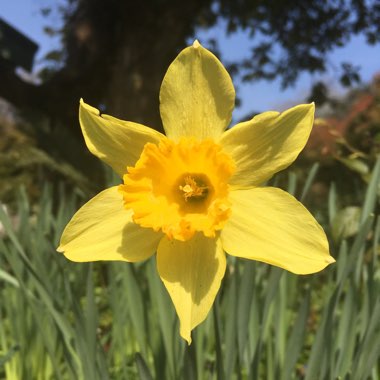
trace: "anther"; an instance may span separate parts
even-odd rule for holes
[[[204,199],[207,195],[208,191],[208,187],[203,185],[203,183],[200,183],[195,180],[192,176],[186,176],[184,179],[185,184],[184,186],[180,185],[179,188],[182,192],[183,190],[183,195],[186,201],[193,199],[195,200]]]

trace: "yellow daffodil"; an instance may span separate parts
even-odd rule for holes
[[[180,335],[191,344],[191,330],[205,319],[214,301],[226,269],[226,251],[229,255],[260,261],[281,267],[296,274],[307,274],[319,271],[335,261],[329,254],[328,243],[323,229],[301,203],[288,193],[277,188],[260,186],[277,172],[285,168],[293,162],[305,145],[312,127],[314,115],[314,104],[299,105],[282,113],[266,112],[226,130],[230,122],[235,99],[235,92],[230,76],[216,57],[196,41],[193,45],[183,50],[170,66],[163,80],[160,92],[160,112],[166,136],[143,125],[100,114],[98,110],[80,101],[80,124],[88,148],[92,153],[111,166],[123,179],[123,184],[105,190],[93,198],[77,212],[64,230],[58,250],[71,260],[79,262],[103,260],[143,261],[157,252],[157,266],[158,272],[173,302],[180,320]]]

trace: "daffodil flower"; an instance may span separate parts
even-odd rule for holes
[[[299,105],[282,113],[266,112],[226,130],[230,122],[235,100],[235,92],[230,76],[217,58],[195,40],[193,45],[183,50],[168,68],[160,90],[160,112],[166,136],[146,126],[105,115],[80,100],[80,123],[87,147],[92,153],[112,167],[123,179],[123,184],[106,189],[89,201],[77,212],[64,230],[58,250],[71,260],[81,262],[101,260],[144,261],[157,252],[157,266],[158,272],[173,302],[180,321],[180,334],[190,345],[192,329],[205,320],[213,304],[226,269],[226,254],[272,264],[297,274],[307,274],[319,271],[335,261],[329,254],[328,243],[323,229],[301,203],[288,193],[277,188],[260,186],[276,173],[290,165],[305,146],[313,124],[314,104]]]

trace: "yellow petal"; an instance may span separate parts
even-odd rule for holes
[[[88,202],[75,214],[65,229],[62,235],[60,244],[58,251],[63,252],[66,257],[73,261],[82,262],[104,260],[121,260],[133,262],[145,260],[155,253],[162,234],[141,227],[132,222],[132,212],[123,207],[122,195],[118,191],[116,186],[103,191]]]
[[[253,186],[261,184],[267,180],[277,172],[284,169],[293,162],[304,147],[309,137],[313,123],[314,115],[314,104],[300,105],[287,110],[281,114],[274,112],[268,112],[255,116],[252,120],[238,124],[223,134],[219,142],[227,153],[232,157],[235,162],[237,169],[234,175],[231,179],[230,183],[234,185],[247,186]]]
[[[207,138],[218,138],[230,122],[235,100],[235,93],[231,78],[219,60],[209,51],[195,41],[193,45],[183,50],[169,67],[161,85],[160,96],[160,111],[165,131],[168,137],[176,141],[182,136],[192,136],[201,140]]]
[[[121,176],[126,172],[128,166],[133,166],[140,156],[144,146],[147,142],[158,143],[163,136],[162,134],[154,130],[143,125],[127,121],[120,120],[107,115],[101,115],[97,109],[87,104],[81,99],[79,114],[80,123],[87,147],[91,152],[109,165]]]
[[[159,274],[167,289],[176,309],[180,322],[180,334],[190,345],[191,341],[191,330],[205,320],[212,306],[224,275],[226,266],[226,259],[219,240],[212,239],[204,237],[201,233],[197,233],[191,240],[184,242],[176,240],[170,240],[166,237],[162,239],[159,245],[157,253],[157,264]]]
[[[281,267],[297,274],[307,274],[317,272],[336,261],[329,254],[328,241],[322,228],[302,204],[289,194],[279,189],[269,187],[230,191],[230,197],[232,204],[232,214],[221,233],[223,248],[231,255],[264,262]]]

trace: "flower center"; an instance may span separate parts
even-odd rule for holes
[[[209,186],[200,174],[188,174],[183,179],[183,185],[179,185],[179,188],[182,193],[180,194],[184,197],[185,201],[194,202],[198,202],[206,199],[208,195],[209,191]]]
[[[230,214],[230,203],[228,199],[229,186],[228,181],[235,168],[232,159],[222,151],[221,147],[210,140],[198,141],[192,138],[183,138],[177,143],[165,138],[157,145],[147,142],[135,167],[129,167],[127,173],[123,176],[124,184],[118,188],[123,195],[125,208],[133,210],[134,221],[141,226],[163,232],[170,238],[184,241],[189,239],[198,231],[209,237],[214,237],[217,230],[222,229]]]

